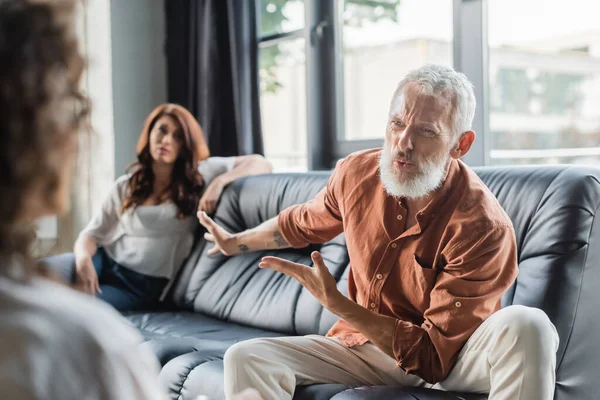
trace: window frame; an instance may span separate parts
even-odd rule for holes
[[[473,129],[476,134],[476,139],[469,151],[462,160],[471,166],[483,166],[489,164],[489,62],[488,39],[488,9],[487,0],[453,0],[453,59],[455,69],[465,74],[468,79],[473,83],[477,105],[473,125]]]
[[[304,28],[292,30],[287,32],[281,32],[264,35],[260,32],[262,9],[261,5],[263,0],[254,0],[255,15],[256,23],[256,47],[257,51],[256,64],[256,76],[255,76],[257,87],[260,87],[260,50],[264,48],[282,43],[288,41],[292,41],[298,39],[305,39],[305,52],[308,51],[306,39],[306,30],[307,24],[305,11],[305,21]],[[310,169],[310,162],[307,162],[307,169]],[[308,68],[308,63],[306,59],[306,69]],[[307,122],[307,132],[308,130],[308,120]],[[307,119],[310,119],[307,114]],[[261,112],[261,118],[262,116],[262,109]]]

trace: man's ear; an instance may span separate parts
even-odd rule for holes
[[[471,131],[467,131],[462,133],[461,137],[457,144],[452,148],[450,154],[452,158],[457,159],[462,157],[467,154],[471,147],[475,139],[475,132]]]

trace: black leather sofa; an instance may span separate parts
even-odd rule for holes
[[[560,345],[557,356],[557,373],[556,400],[600,398],[597,386],[600,373],[600,349],[596,348],[596,338],[600,331],[600,221],[595,219],[600,203],[600,169],[588,167],[555,166],[497,167],[482,168],[475,170],[500,201],[514,223],[519,251],[519,277],[504,297],[502,305],[519,304],[542,308],[556,326],[560,337]],[[213,399],[223,399],[223,354],[229,346],[245,339],[286,335],[325,334],[336,319],[294,280],[270,270],[259,270],[256,264],[265,253],[249,253],[230,258],[205,254],[209,247],[199,234],[192,253],[182,269],[167,302],[161,310],[131,313],[125,316],[146,338],[145,346],[151,346],[163,365],[160,378],[172,399],[190,400],[203,393]],[[237,180],[225,190],[214,219],[230,231],[235,232],[256,226],[289,205],[310,200],[326,183],[329,173],[267,175]],[[336,384],[299,387],[294,399],[376,399],[380,400],[487,399],[485,395],[449,393],[420,388],[386,387],[348,387]],[[342,290],[345,294],[349,261],[344,236],[340,236],[327,243],[300,250],[288,249],[269,253],[301,263],[310,263],[310,251],[319,249]],[[50,261],[68,275],[72,274],[72,256],[62,255]]]

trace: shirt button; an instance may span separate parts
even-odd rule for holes
[[[403,216],[402,218],[402,215],[398,215],[397,218],[398,220],[402,220]]]
[[[372,309],[375,309],[376,308],[376,304],[375,303],[371,303],[370,305]]]
[[[377,274],[376,277],[378,279],[382,279],[383,277],[383,275],[381,274]]]
[[[397,244],[396,243],[392,243],[391,247],[394,248],[398,247],[397,246]]]
[[[456,301],[455,303],[455,307],[460,308],[462,305],[463,304],[459,301]]]

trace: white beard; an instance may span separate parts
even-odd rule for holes
[[[401,172],[396,172],[393,168],[391,152],[389,151],[389,147],[385,145],[380,157],[379,170],[381,181],[387,193],[392,196],[397,198],[418,199],[426,196],[440,187],[445,179],[446,175],[446,166],[450,156],[445,154],[436,159],[419,162],[417,166],[419,170],[416,176],[411,177]]]

